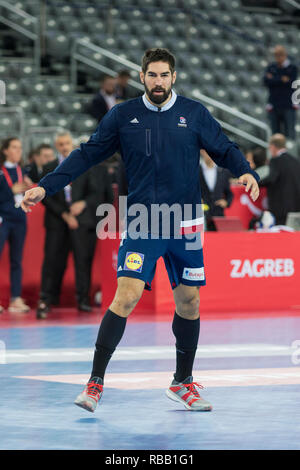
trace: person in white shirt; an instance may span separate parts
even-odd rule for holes
[[[203,203],[208,207],[205,213],[207,230],[216,230],[215,225],[213,221],[213,217],[219,216],[224,216],[224,209],[230,206],[233,199],[233,194],[231,190],[229,181],[230,177],[230,172],[222,168],[218,167],[203,148],[200,153],[201,156],[200,161],[200,170],[199,174],[201,191]]]

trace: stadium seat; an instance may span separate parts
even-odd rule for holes
[[[53,113],[58,111],[58,104],[56,100],[52,99],[48,99],[47,97],[43,97],[39,98],[35,97],[31,99],[32,111],[40,116],[44,114],[45,113]]]
[[[60,113],[47,113],[42,116],[42,125],[46,127],[60,127],[66,129],[70,129],[72,124],[73,116],[63,115]]]
[[[29,128],[42,127],[43,125],[43,121],[42,116],[37,115],[39,114],[31,113],[27,113],[26,116],[26,122],[29,127]]]
[[[0,131],[3,137],[7,137],[8,135],[12,135],[13,131],[15,131],[15,120],[12,116],[6,115],[2,115],[4,114],[0,113]]]
[[[48,92],[48,88],[47,83],[41,80],[37,80],[34,78],[32,79],[22,79],[20,82],[21,88],[24,94],[29,97],[32,96],[47,96]]]
[[[33,112],[32,105],[32,101],[28,98],[24,97],[24,95],[9,95],[6,100],[6,104],[9,106],[18,107],[20,106],[23,110],[24,112],[28,113]]]
[[[70,81],[61,81],[57,80],[59,81],[52,81],[48,83],[48,88],[49,96],[58,97],[60,97],[66,95],[70,95],[72,90],[71,86],[69,82]]]
[[[13,79],[5,79],[2,75],[1,79],[6,83],[6,88],[7,94],[19,94],[22,92],[21,89],[20,82]]]
[[[46,32],[46,37],[47,53],[57,58],[58,59],[62,59],[68,57],[69,57],[70,51],[70,41],[67,35],[65,34],[59,34],[55,31],[51,32]]]
[[[92,118],[88,115],[82,114],[77,114],[73,119],[71,123],[71,129],[75,131],[76,132],[87,133],[85,132],[90,133],[94,131],[95,130],[97,126],[97,122]]]

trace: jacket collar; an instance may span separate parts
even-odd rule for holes
[[[6,160],[3,165],[5,165],[3,166],[9,169],[14,168],[16,168],[18,165],[17,164]]]
[[[146,96],[146,93],[144,93],[144,95],[142,97],[144,104],[149,110],[157,112],[158,112],[160,108],[160,113],[161,112],[166,111],[171,108],[174,104],[177,98],[177,94],[172,89],[172,94],[171,98],[163,107],[159,108],[159,107],[154,105],[149,102]]]

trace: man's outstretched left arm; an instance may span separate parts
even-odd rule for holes
[[[252,170],[248,162],[236,144],[228,139],[228,138],[223,132],[220,125],[211,115],[207,109],[203,107],[202,110],[198,127],[199,131],[200,144],[207,152],[217,165],[228,169],[233,175],[237,177],[239,183],[245,186],[246,193],[250,191],[250,196],[254,202],[259,196],[259,188],[258,184],[259,178],[258,174]]]

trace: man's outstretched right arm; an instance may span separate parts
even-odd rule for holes
[[[115,153],[119,147],[119,137],[116,116],[116,106],[103,117],[95,132],[90,138],[88,142],[80,145],[80,148],[73,150],[70,154],[53,172],[49,173],[39,181],[38,187],[32,189],[26,192],[21,205],[22,209],[26,212],[30,212],[30,207],[38,203],[46,196],[50,196],[59,191],[83,173],[87,171],[90,167],[103,161]]]

